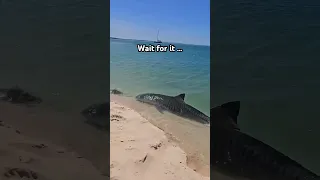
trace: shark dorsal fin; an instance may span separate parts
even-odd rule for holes
[[[183,94],[180,94],[174,97],[178,99],[182,99],[184,102],[185,94],[186,93],[181,93]]]
[[[239,114],[240,108],[240,101],[231,101],[233,102],[229,102],[221,105],[220,107],[226,110],[228,114],[228,117],[229,115],[236,124],[237,124],[237,118]]]

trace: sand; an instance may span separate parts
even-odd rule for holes
[[[0,102],[0,180],[14,179],[47,180],[102,180],[108,178],[106,173],[109,167],[107,144],[108,142],[106,134],[98,131],[77,118],[70,124],[65,122],[74,120],[62,113],[53,112],[38,108],[32,108]]]
[[[14,179],[47,180],[97,180],[108,179],[110,169],[110,175],[112,180],[151,180],[163,179],[170,180],[209,180],[208,175],[201,174],[201,167],[190,158],[190,151],[200,156],[198,152],[191,149],[187,154],[180,144],[175,141],[172,134],[165,132],[150,122],[142,115],[124,103],[111,101],[111,109],[110,134],[99,130],[85,123],[83,117],[77,112],[74,114],[69,114],[65,112],[59,112],[40,107],[26,107],[22,105],[15,105],[3,102],[0,103],[0,180]],[[195,136],[190,130],[189,134],[184,135],[189,139]],[[112,149],[108,148],[109,138],[111,138],[110,144]],[[198,145],[207,144],[207,140],[205,140]],[[109,161],[109,150],[111,151]],[[183,135],[181,130],[180,137]]]
[[[206,180],[211,179],[202,175],[187,165],[187,154],[174,142],[170,140],[162,130],[152,124],[146,119],[134,110],[125,106],[119,102],[111,101],[110,106],[110,137],[111,141],[110,158],[110,171],[112,180],[164,180]]]
[[[21,177],[32,179],[47,180],[52,180],[56,179],[62,180],[81,179],[85,180],[90,179],[103,179],[100,172],[96,169],[93,166],[89,161],[74,152],[68,152],[65,148],[57,146],[48,142],[40,141],[24,136],[20,132],[9,125],[1,121],[0,138],[0,168],[1,180],[10,179],[22,179]]]

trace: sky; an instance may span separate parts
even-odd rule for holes
[[[148,40],[156,41],[158,29],[159,29],[159,39],[165,42],[173,42],[189,44],[204,45],[210,45],[210,0],[110,0],[110,36],[113,37],[129,39]]]

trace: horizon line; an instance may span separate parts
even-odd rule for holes
[[[210,47],[210,43],[209,45],[199,44],[190,44],[186,43],[174,42],[170,42],[162,41],[165,43],[174,43],[186,45],[201,46],[205,46]],[[110,38],[116,39],[131,40],[145,41],[149,41],[153,42],[155,40],[149,40],[135,39],[129,39],[125,38],[115,37],[110,36]]]

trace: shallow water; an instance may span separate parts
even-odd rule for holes
[[[142,93],[157,93],[174,96],[182,93],[186,93],[186,101],[190,104],[208,115],[210,110],[210,46],[201,46],[181,44],[176,44],[177,48],[183,48],[184,52],[137,52],[137,44],[149,44],[153,42],[134,40],[112,39],[110,42],[110,88],[117,88],[130,95],[135,96]],[[168,45],[168,43],[164,43],[161,45]]]
[[[0,59],[0,88],[9,88],[16,85],[29,92],[33,93],[43,99],[45,105],[58,111],[70,112],[69,111],[79,112],[90,104],[107,101],[109,97],[109,64],[108,60],[109,56],[106,50],[108,42],[106,40],[108,36],[106,32],[107,24],[103,23],[106,19],[103,13],[106,13],[101,0],[92,0],[89,5],[88,2],[79,0],[53,1],[6,1],[0,7],[0,46],[1,50]]]

